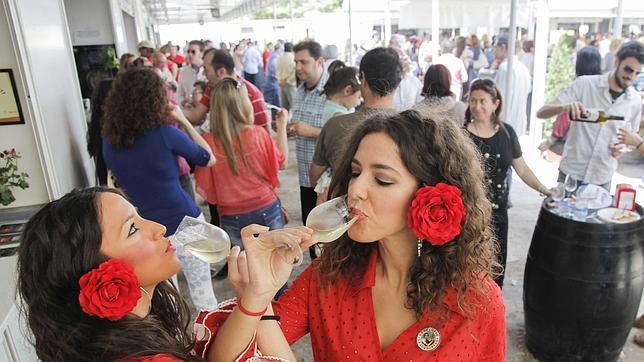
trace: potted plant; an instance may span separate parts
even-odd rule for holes
[[[27,180],[29,174],[18,171],[18,159],[21,158],[20,154],[16,152],[15,147],[9,150],[0,151],[0,205],[7,206],[16,200],[12,192],[12,188],[20,188],[24,190],[29,187]]]

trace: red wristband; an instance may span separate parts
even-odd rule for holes
[[[258,312],[252,312],[243,307],[241,298],[237,298],[237,306],[240,311],[244,314],[248,316],[255,317],[259,317],[265,314],[268,308],[268,306],[265,307],[262,311]]]

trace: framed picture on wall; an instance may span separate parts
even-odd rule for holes
[[[25,123],[21,108],[14,77],[12,69],[0,69],[0,125],[19,124],[23,124]]]

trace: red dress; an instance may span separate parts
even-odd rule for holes
[[[458,306],[455,291],[449,291],[443,302],[449,310],[447,322],[440,326],[435,323],[436,315],[429,311],[425,313],[413,324],[404,331],[386,349],[381,349],[374,316],[371,290],[375,283],[377,251],[373,251],[362,278],[356,278],[353,284],[350,280],[339,280],[326,290],[321,286],[316,273],[311,266],[306,269],[273,307],[275,314],[281,316],[280,325],[289,343],[293,343],[310,332],[314,359],[319,361],[505,361],[506,336],[505,309],[501,292],[497,285],[488,277],[487,283],[489,292],[484,298],[469,294],[464,298],[479,305],[474,314],[467,317]],[[417,340],[418,334],[428,326],[438,330],[441,342],[434,351],[425,351],[420,348]],[[206,319],[204,325],[208,327],[207,312],[202,312],[197,321]],[[217,327],[213,325],[213,334]]]

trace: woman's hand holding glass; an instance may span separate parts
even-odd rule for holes
[[[170,117],[176,121],[179,126],[187,132],[190,128],[194,128],[190,122],[185,116],[182,110],[179,106],[175,105],[169,105],[170,113]]]
[[[636,132],[631,131],[630,123],[626,123],[624,128],[619,129],[617,135],[617,141],[621,144],[634,147],[638,146],[644,139]]]
[[[288,280],[294,266],[300,264],[302,257],[302,250],[313,244],[312,236],[312,230],[304,226],[300,227],[268,231],[268,227],[257,225],[250,225],[240,230],[245,250],[240,252],[239,247],[233,247],[228,258],[228,278],[237,297],[243,299],[245,307],[252,310],[260,310],[266,306],[278,291]]]
[[[275,122],[276,128],[276,132],[278,130],[277,129],[281,129],[286,130],[287,124],[289,120],[289,115],[288,110],[284,109],[285,108],[280,108],[276,114]]]

